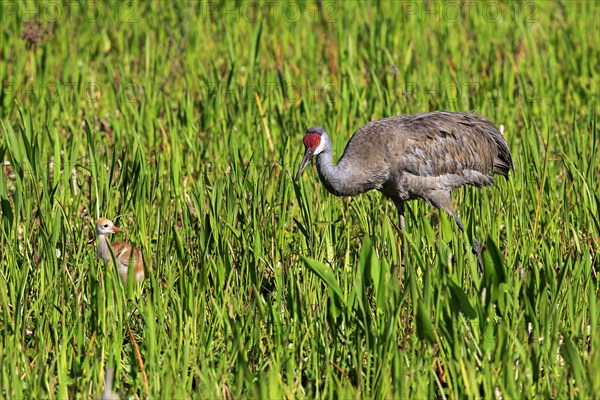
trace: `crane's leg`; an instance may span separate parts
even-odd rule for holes
[[[483,266],[482,257],[483,249],[481,246],[479,241],[474,237],[473,238],[473,243],[472,252],[475,256],[476,254],[478,264],[481,270],[482,272],[483,270]],[[461,230],[462,231],[464,232],[464,226],[457,213],[453,210],[449,213],[454,216],[456,222]]]
[[[458,215],[453,208],[451,196],[450,191],[435,191],[429,199],[433,205],[446,211],[450,215],[454,217],[455,221],[462,232],[464,232],[464,225]],[[483,250],[479,242],[476,238],[473,238],[473,245],[472,250],[473,254],[477,256],[478,265],[483,271],[482,254]]]
[[[452,215],[454,218],[458,226],[463,233],[464,231],[464,226],[462,222],[457,213],[453,210],[451,210],[450,215]]]
[[[482,257],[483,249],[481,246],[479,241],[474,237],[473,238],[473,243],[472,252],[477,258],[478,264],[481,270],[483,271],[483,266]],[[458,215],[454,210],[450,214],[454,216],[454,218],[460,229],[464,232],[464,226]]]
[[[404,207],[404,203],[402,200],[398,200],[394,199],[394,203],[398,211],[400,228],[403,233],[406,228],[405,220]]]
[[[401,250],[401,260],[402,268],[405,264],[405,254],[404,249],[405,243],[404,236],[404,232],[406,228],[405,220],[404,207],[404,203],[401,199],[394,198],[393,201],[397,209],[399,218],[399,226],[400,234],[402,239]]]

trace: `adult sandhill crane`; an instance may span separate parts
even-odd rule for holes
[[[304,137],[305,153],[295,179],[298,180],[310,160],[315,156],[318,174],[322,183],[329,192],[337,196],[353,196],[375,189],[393,201],[398,211],[401,230],[405,230],[404,201],[420,198],[425,199],[430,205],[444,210],[453,217],[460,229],[464,231],[464,225],[452,206],[451,191],[466,184],[482,187],[494,184],[494,172],[508,178],[509,171],[514,168],[509,148],[498,129],[487,119],[472,113],[466,113],[437,111],[427,113],[390,117],[371,122],[358,129],[347,144],[343,154],[336,166],[332,162],[332,143],[325,129],[317,126],[308,129]],[[474,247],[478,249],[479,245],[475,240]]]
[[[144,262],[142,252],[128,243],[122,242],[117,242],[109,243],[107,236],[114,233],[125,232],[113,224],[113,222],[105,218],[101,218],[96,221],[96,227],[95,232],[98,240],[97,251],[97,256],[106,262],[112,262],[114,257],[119,274],[124,284],[127,285],[128,271],[130,260],[134,262],[134,283],[144,278]]]

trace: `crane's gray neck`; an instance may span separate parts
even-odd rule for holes
[[[322,152],[316,156],[316,163],[318,174],[322,183],[329,192],[337,196],[341,196],[352,195],[348,192],[348,188],[345,181],[347,175],[341,166],[333,164],[331,143],[327,134],[322,134],[322,140],[324,141],[325,147]]]

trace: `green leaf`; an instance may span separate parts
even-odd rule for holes
[[[420,340],[426,340],[430,343],[434,343],[435,339],[433,327],[429,311],[426,308],[424,302],[418,302],[416,320],[417,334]]]
[[[488,352],[492,352],[496,345],[496,338],[493,324],[487,324],[484,330],[480,345],[483,351]]]
[[[373,251],[371,255],[370,268],[370,276],[372,281],[374,285],[375,293],[377,295],[379,288],[380,281],[381,275],[381,268],[378,257],[377,256]]]
[[[342,291],[332,271],[329,267],[322,263],[316,260],[303,256],[301,256],[306,266],[320,278],[335,294],[344,305],[344,299]]]
[[[487,287],[496,291],[500,283],[506,282],[506,278],[501,254],[496,244],[491,237],[487,237],[486,248],[483,254],[484,274],[484,280]]]
[[[493,262],[495,273],[498,284],[506,282],[506,277],[504,267],[503,257],[497,245],[493,239],[488,236],[487,243],[487,251],[490,255]]]
[[[452,226],[450,219],[447,215],[447,214],[442,212],[441,214],[440,212],[440,226],[441,234],[443,241],[447,243],[451,241],[453,237]]]
[[[433,245],[435,242],[436,234],[431,225],[430,221],[426,218],[421,221],[421,226],[425,232],[426,242],[429,245]]]
[[[369,236],[365,236],[362,243],[359,260],[359,271],[364,280],[368,283],[368,278],[370,278],[368,271],[370,262],[370,256],[372,248],[372,242]]]
[[[464,315],[470,319],[473,319],[477,317],[476,311],[471,304],[467,295],[460,286],[458,286],[454,281],[449,281],[449,286],[450,292],[455,303],[459,305],[460,310]]]
[[[566,336],[560,351],[567,364],[571,369],[575,378],[577,385],[581,385],[584,384],[584,370],[580,355],[576,347],[572,341]]]
[[[378,280],[374,280],[374,282],[377,282],[376,287],[375,295],[378,309],[384,309],[381,311],[385,311],[386,302],[387,284],[387,277],[390,267],[386,260],[382,258],[381,262],[381,266],[378,266],[379,274]]]

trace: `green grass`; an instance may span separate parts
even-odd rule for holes
[[[457,2],[334,3],[301,1],[288,8],[284,3],[175,3],[133,1],[128,4],[98,2],[95,15],[85,2],[0,3],[0,158],[4,163],[0,184],[0,398],[95,398],[103,391],[105,367],[115,370],[114,390],[123,398],[278,398],[535,397],[590,398],[600,393],[599,252],[600,235],[599,22],[596,2],[475,2],[457,16]],[[511,178],[483,191],[468,187],[454,192],[454,200],[468,231],[463,235],[449,218],[420,201],[410,202],[405,239],[406,267],[400,268],[400,245],[394,206],[375,192],[348,199],[327,194],[311,165],[297,185],[291,181],[303,153],[302,136],[308,125],[326,126],[334,142],[334,156],[339,157],[352,132],[372,118],[433,110],[475,110],[503,126],[516,166]],[[152,258],[153,268],[141,287],[124,289],[116,271],[99,263],[91,243],[95,218],[115,216],[130,240]],[[472,236],[487,242],[483,271],[469,250]],[[25,41],[26,21],[34,21],[49,33]]]

